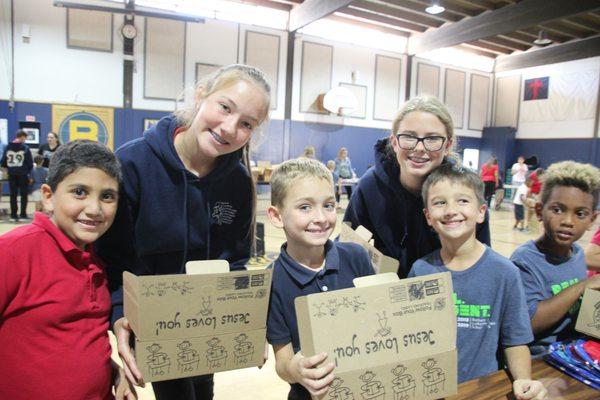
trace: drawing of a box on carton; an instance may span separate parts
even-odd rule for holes
[[[592,289],[585,289],[581,305],[577,319],[575,329],[580,332],[596,338],[600,340],[600,291]]]
[[[209,348],[206,353],[207,365],[208,368],[218,368],[222,367],[226,365],[227,357],[227,352],[225,349],[225,347],[220,345],[220,340],[215,337],[208,341]]]
[[[238,335],[235,339],[237,343],[234,347],[234,358],[235,356],[234,362],[237,364],[243,364],[248,362],[253,357],[254,353],[254,346],[248,339],[247,335],[243,334]]]
[[[181,350],[177,355],[178,367],[180,372],[189,372],[197,370],[199,366],[200,358],[197,351],[192,348],[192,343],[186,340],[176,346]]]
[[[170,360],[167,354],[161,351],[161,345],[154,343],[146,348],[151,352],[146,358],[147,363],[151,376],[161,376],[165,375],[169,373],[170,365]]]
[[[444,273],[402,280],[398,280],[396,274],[381,274],[355,280],[355,288],[309,295],[295,299],[301,348],[304,355],[308,356],[325,351],[336,366],[334,373],[343,383],[333,384],[326,398],[337,399],[376,400],[390,399],[401,400],[436,399],[455,394],[457,387],[456,320],[452,298],[452,285],[450,273]],[[336,312],[323,312],[326,308]],[[353,307],[358,302],[362,307]]]
[[[266,319],[272,274],[271,270],[256,270],[200,275],[137,276],[124,272],[124,308],[136,337],[135,353],[146,381],[159,381],[259,365],[263,363],[262,352],[254,352],[255,348],[264,346],[266,333]]]

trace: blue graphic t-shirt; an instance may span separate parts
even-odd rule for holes
[[[520,269],[528,306],[529,314],[531,318],[535,315],[539,302],[550,298],[567,288],[587,278],[587,269],[583,250],[577,243],[573,244],[571,257],[562,258],[542,253],[537,247],[534,241],[530,240],[514,251],[510,259]],[[531,350],[533,356],[544,353],[548,345],[558,340],[564,340],[577,336],[574,327],[581,302],[577,301],[566,315],[556,324],[546,331],[536,335]]]
[[[525,345],[533,340],[530,322],[528,317],[524,293],[518,269],[507,259],[486,246],[484,254],[474,265],[463,271],[452,271],[445,266],[438,250],[418,260],[414,263],[408,277],[412,277],[442,272],[450,272],[452,277],[457,325],[458,379],[459,383],[492,373],[500,369],[496,355],[499,344],[505,347]]]

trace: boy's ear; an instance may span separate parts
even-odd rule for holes
[[[543,206],[541,202],[537,201],[534,208],[535,208],[535,210],[538,221],[542,221],[542,212]]]
[[[284,226],[280,211],[274,206],[272,205],[268,207],[267,212],[267,216],[274,227],[282,229]]]
[[[53,212],[53,202],[52,200],[53,194],[52,190],[49,185],[45,184],[43,184],[40,189],[41,196],[41,200],[43,205],[44,210],[48,212]]]
[[[599,212],[600,211],[594,211],[591,217],[591,222],[587,230],[591,230],[593,226],[593,224],[598,216]]]
[[[477,223],[479,223],[479,224],[483,223],[485,219],[485,215],[488,208],[487,204],[486,203],[482,203],[484,204],[480,205],[478,218],[477,219]]]
[[[425,208],[424,207],[423,212],[426,218],[427,222],[430,227],[434,227],[433,226],[430,220],[430,216],[427,208]]]

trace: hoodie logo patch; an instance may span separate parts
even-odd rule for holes
[[[232,224],[236,214],[237,214],[237,210],[232,207],[230,203],[226,202],[216,202],[213,208],[212,215],[213,220],[215,221],[217,225]]]

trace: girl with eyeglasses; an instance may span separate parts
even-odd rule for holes
[[[437,98],[429,96],[412,98],[401,108],[393,122],[390,136],[380,140],[375,145],[375,167],[368,170],[360,180],[343,218],[355,228],[361,225],[373,233],[375,247],[387,255],[399,260],[398,276],[402,278],[406,277],[414,261],[442,247],[436,234],[428,225],[423,212],[423,202],[421,196],[422,185],[429,174],[443,163],[459,163],[458,158],[453,152],[456,146],[452,119],[446,107]],[[486,212],[485,221],[477,227],[477,240],[490,246],[489,216]]]

